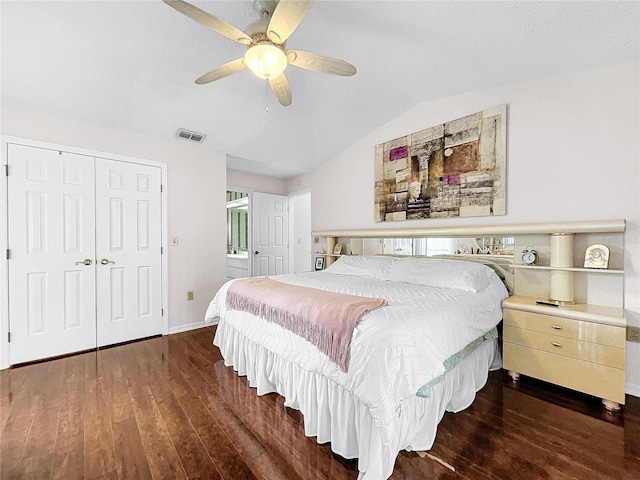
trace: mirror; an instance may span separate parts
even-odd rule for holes
[[[477,248],[475,253],[502,255],[513,255],[515,241],[514,237],[480,237],[474,239]]]
[[[429,238],[390,238],[380,239],[376,254],[401,255],[419,255],[423,256],[444,255],[464,255],[475,254],[498,255],[514,255],[514,237],[490,237],[468,238],[448,238],[433,237]]]

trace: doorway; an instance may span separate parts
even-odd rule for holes
[[[227,280],[251,276],[249,247],[251,226],[250,221],[250,193],[245,191],[227,190],[226,196],[227,220]]]
[[[256,276],[284,274],[290,272],[289,205],[289,197],[285,196],[258,192],[246,188],[227,186],[227,279]]]
[[[227,203],[227,254],[244,254],[248,252],[249,226],[249,197],[247,192],[227,191],[226,199]]]

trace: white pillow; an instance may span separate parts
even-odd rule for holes
[[[442,288],[449,288],[471,292],[477,292],[488,286],[495,274],[491,268],[481,264],[456,260],[425,258],[404,258],[396,261],[389,268],[383,278],[389,281],[414,284]]]
[[[454,255],[448,255],[438,255],[431,258],[444,259],[452,259],[460,261],[479,263],[485,265],[493,270],[495,274],[502,282],[511,296],[513,293],[513,274],[509,269],[513,262],[513,261],[501,255],[469,255],[462,258]]]
[[[378,278],[382,278],[386,273],[390,266],[398,260],[397,258],[380,256],[356,255],[347,255],[338,258],[334,263],[327,267],[324,271],[329,273],[342,275],[363,276]]]

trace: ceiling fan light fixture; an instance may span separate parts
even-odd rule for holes
[[[254,75],[261,79],[266,79],[275,78],[280,75],[287,65],[287,59],[285,54],[281,48],[271,44],[259,44],[253,46],[248,49],[244,57],[244,63]]]
[[[173,9],[206,27],[234,41],[248,46],[244,56],[223,64],[199,77],[195,80],[196,84],[201,85],[219,80],[247,67],[257,78],[265,80],[265,93],[270,88],[282,106],[289,106],[292,100],[291,91],[287,77],[284,72],[288,64],[315,72],[343,76],[350,76],[356,74],[356,68],[347,62],[312,52],[286,50],[286,42],[305,16],[313,0],[253,0],[253,7],[261,18],[250,24],[243,32],[229,23],[183,0],[163,0]]]

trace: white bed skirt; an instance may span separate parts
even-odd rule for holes
[[[220,348],[226,366],[232,366],[239,375],[246,376],[251,387],[256,388],[258,395],[276,392],[284,397],[286,406],[301,411],[304,417],[304,429],[307,436],[315,436],[320,444],[331,442],[331,450],[347,459],[358,458],[359,480],[385,480],[391,476],[397,455],[402,450],[429,450],[433,444],[438,424],[446,411],[457,412],[467,408],[474,401],[476,392],[486,384],[489,370],[501,368],[501,359],[497,340],[485,342],[468,357],[449,372],[443,381],[432,387],[430,398],[412,397],[402,402],[398,408],[396,417],[398,437],[389,445],[383,445],[368,409],[352,393],[330,380],[314,372],[308,371],[263,348],[258,344],[248,339],[223,320],[217,327],[214,344]]]

